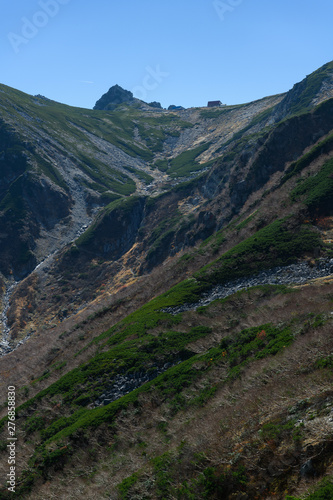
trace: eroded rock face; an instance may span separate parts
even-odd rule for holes
[[[316,71],[302,80],[302,81],[295,84],[292,89],[288,92],[284,98],[276,107],[270,121],[275,124],[287,116],[296,113],[301,112],[309,108],[310,106],[317,105],[326,100],[333,97],[333,71],[329,69],[331,63],[327,63]]]
[[[93,235],[81,244],[79,242],[79,248],[96,256],[115,260],[122,256],[125,252],[129,250],[134,243],[143,217],[145,198],[141,197],[135,197],[131,200],[128,200],[125,209],[124,205],[120,205],[102,215],[96,222],[93,231]]]
[[[12,183],[27,170],[26,144],[22,144],[16,135],[14,130],[7,124],[0,120],[0,200],[1,202],[1,197]]]
[[[238,213],[250,195],[264,186],[274,173],[283,171],[287,163],[298,159],[307,147],[310,147],[327,134],[332,128],[333,98],[324,103],[312,112],[300,116],[296,116],[282,122],[271,131],[266,133],[256,143],[246,145],[246,150],[235,156],[232,161],[220,160],[215,165],[206,175],[199,188],[202,195],[213,200],[221,196],[221,207],[223,207],[225,220]]]
[[[41,229],[49,230],[69,215],[72,201],[69,195],[55,185],[42,177],[39,178],[31,173],[25,172],[17,178],[11,186],[7,195],[2,201],[0,213],[1,241],[1,254],[0,271],[5,276],[13,275],[16,280],[24,278],[27,274],[33,270],[37,262],[33,251],[36,246],[36,240],[40,235]]]

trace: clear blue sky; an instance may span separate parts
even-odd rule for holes
[[[333,17],[333,0],[152,0],[13,0],[4,6],[0,31],[2,52],[2,68],[0,82],[31,94],[41,94],[58,101],[75,106],[92,108],[98,98],[114,84],[118,84],[149,102],[157,100],[165,107],[174,104],[186,107],[206,105],[208,100],[219,100],[228,104],[243,103],[288,90],[305,76],[332,59],[333,39],[332,21]]]

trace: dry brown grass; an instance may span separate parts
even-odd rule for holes
[[[289,408],[302,400],[309,399],[314,410],[318,401],[325,398],[332,403],[332,374],[327,370],[312,370],[315,360],[329,355],[333,348],[332,325],[331,321],[325,325],[299,335],[293,344],[275,356],[258,360],[244,368],[241,378],[224,384],[225,366],[218,363],[197,382],[192,389],[197,390],[208,384],[215,384],[218,390],[205,406],[185,409],[171,417],[168,401],[163,401],[154,393],[141,394],[139,410],[131,407],[117,417],[114,431],[104,425],[94,433],[88,433],[89,444],[77,443],[79,452],[69,459],[63,471],[50,471],[50,476],[46,484],[42,481],[37,483],[38,498],[76,499],[81,498],[119,498],[116,487],[122,480],[138,470],[142,471],[143,478],[133,491],[137,491],[137,498],[152,498],[148,484],[155,481],[150,459],[168,451],[177,455],[180,441],[187,443],[177,473],[181,479],[190,474],[199,473],[202,466],[195,468],[191,464],[195,453],[204,453],[206,457],[205,466],[228,467],[235,461],[244,464],[249,474],[261,484],[268,483],[279,476],[279,471],[285,472],[290,469],[286,485],[288,491],[299,495],[310,484],[300,480],[298,473],[303,455],[293,451],[289,442],[284,441],[280,444],[266,443],[260,439],[259,429],[265,423],[287,413]],[[273,320],[277,323],[288,321],[293,313],[306,316],[308,312],[327,313],[332,310],[333,283],[326,285],[313,284],[299,289],[292,294],[267,297],[259,289],[243,294],[223,304],[215,303],[210,307],[206,316],[201,316],[202,323],[213,326],[214,334],[191,345],[191,349],[201,352],[215,344],[226,334],[235,333],[246,327]],[[304,446],[319,446],[330,436],[331,426],[325,418],[319,417],[312,420],[304,413],[306,420]],[[195,321],[194,313],[186,313],[179,328],[191,326]],[[24,466],[34,446],[25,444],[21,451]],[[229,328],[230,319],[238,317],[241,310],[243,314],[237,327]],[[166,435],[157,427],[160,422],[167,422]],[[36,498],[36,492],[26,498]],[[264,498],[282,498],[268,495]]]
[[[273,357],[258,360],[245,368],[240,379],[224,384],[225,366],[216,365],[191,388],[197,391],[209,384],[216,385],[217,391],[204,407],[185,409],[171,417],[168,401],[163,401],[154,393],[140,395],[141,410],[130,408],[116,419],[116,433],[105,425],[95,433],[89,433],[89,446],[78,443],[75,455],[70,458],[63,471],[51,471],[47,482],[40,481],[29,498],[49,498],[119,498],[114,486],[139,469],[148,482],[154,480],[149,460],[169,450],[176,454],[180,441],[186,441],[187,454],[179,467],[179,477],[198,472],[190,464],[195,452],[205,453],[207,464],[229,467],[237,457],[251,473],[266,481],[280,469],[285,470],[284,462],[290,450],[288,442],[277,445],[260,442],[258,431],[262,424],[288,411],[289,407],[306,398],[331,398],[332,373],[327,370],[312,370],[314,361],[333,353],[332,321],[323,327],[306,331],[286,350]],[[95,354],[95,347],[90,347],[77,357],[73,355],[101,333],[157,295],[254,233],[260,226],[290,213],[289,193],[297,178],[275,190],[281,174],[277,173],[262,189],[251,195],[240,213],[241,221],[260,207],[253,219],[239,231],[232,229],[226,233],[228,238],[216,252],[211,246],[194,249],[194,259],[186,263],[178,264],[179,253],[149,274],[138,277],[138,271],[144,257],[137,245],[125,255],[123,261],[105,266],[91,289],[99,290],[99,295],[79,312],[52,328],[42,329],[41,324],[44,318],[49,322],[59,306],[50,300],[61,288],[53,281],[57,276],[50,276],[48,284],[54,286],[46,312],[42,313],[42,302],[37,304],[35,313],[24,318],[32,322],[38,317],[38,331],[26,344],[0,360],[0,395],[4,402],[8,384],[18,386],[18,404],[23,402]],[[199,324],[212,327],[213,333],[189,345],[189,349],[196,353],[201,353],[218,344],[224,336],[236,334],[245,328],[267,323],[282,324],[294,317],[305,319],[309,311],[315,314],[332,312],[333,280],[321,279],[311,284],[295,288],[295,293],[267,296],[259,289],[237,296],[226,302],[212,304],[205,314],[200,316],[193,312],[184,313],[182,321],[176,328],[181,332]],[[31,278],[22,284],[14,300],[17,304],[14,322],[28,312],[23,308],[38,297],[38,283]],[[315,419],[307,423],[305,445],[320,445],[330,434],[330,425],[324,418]],[[20,470],[25,469],[39,435],[34,435],[31,442],[24,442],[24,431],[20,429]],[[301,494],[306,487],[297,474],[300,465],[297,461],[287,481],[289,490]],[[49,378],[31,385],[32,380],[40,376],[51,364],[62,361],[68,362],[61,371],[52,373]],[[138,498],[152,498],[143,481],[139,488]],[[325,158],[321,158],[308,167],[302,175],[315,172]],[[301,204],[295,204],[293,210],[302,220],[304,216]],[[217,199],[207,205],[207,210],[220,210]],[[167,436],[158,429],[159,422],[167,422]],[[24,385],[29,386],[29,397],[21,390]],[[104,307],[108,309],[103,314],[91,317]],[[328,462],[327,471],[332,470],[332,464]],[[144,450],[139,444],[146,443]]]

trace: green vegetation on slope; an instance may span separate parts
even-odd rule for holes
[[[0,212],[1,212],[12,220],[12,223],[19,228],[26,213],[24,205],[23,196],[23,190],[25,182],[22,176],[20,176],[11,184],[5,196],[0,202]]]
[[[303,199],[303,201],[308,208],[311,214],[328,214],[332,211],[333,189],[333,158],[323,165],[317,174],[301,181],[297,187],[292,191],[291,196],[293,201],[300,199]]]
[[[101,210],[93,224],[75,241],[76,247],[86,247],[94,243],[98,243],[97,231],[103,233],[103,222],[109,218],[111,224],[113,218],[109,215],[114,213],[115,217],[114,218],[116,221],[117,216],[121,216],[122,220],[129,219],[137,204],[141,198],[137,196],[131,196],[127,198],[119,198],[113,201]],[[110,234],[110,238],[118,236],[115,232]]]
[[[9,177],[8,182],[13,179],[13,176],[18,176],[26,171],[28,167],[26,157],[28,152],[24,146],[21,143],[18,137],[14,134],[12,129],[8,125],[1,121],[0,122],[0,181],[1,183],[5,182],[7,177]]]
[[[140,409],[140,394],[153,392],[163,401],[168,401],[171,415],[191,406],[204,406],[214,395],[218,387],[204,386],[198,391],[191,388],[206,373],[218,366],[225,366],[225,375],[219,384],[227,383],[240,377],[248,365],[268,356],[274,356],[293,342],[296,334],[302,334],[303,326],[295,330],[296,317],[290,323],[278,327],[271,324],[263,324],[226,337],[216,347],[210,348],[203,354],[196,354],[187,347],[190,343],[213,333],[212,329],[200,324],[181,332],[175,327],[183,318],[162,311],[166,308],[197,301],[203,291],[210,287],[212,283],[225,280],[243,274],[250,261],[254,262],[250,273],[277,263],[288,263],[319,244],[318,236],[305,226],[294,226],[288,218],[274,222],[234,248],[196,274],[196,279],[188,279],[174,287],[166,293],[154,299],[94,340],[92,345],[98,345],[99,353],[88,362],[71,371],[18,408],[18,418],[24,416],[26,423],[26,432],[39,432],[42,443],[30,461],[31,471],[23,481],[22,488],[28,488],[35,476],[44,475],[48,469],[75,452],[72,444],[62,444],[85,429],[98,427],[103,423],[110,425],[121,411],[131,406]],[[120,372],[125,374],[154,371],[167,362],[177,364],[147,383],[108,405],[94,409],[82,408],[97,398],[110,384],[115,376]],[[62,416],[49,414],[44,423],[34,409],[43,400],[59,401],[59,397],[68,410]],[[127,206],[133,199],[113,201],[105,211],[112,211],[118,206]],[[323,318],[315,318],[316,326],[324,324]],[[203,318],[201,309],[198,313]]]
[[[77,406],[81,403],[87,405],[91,396],[96,397],[89,389],[89,382],[95,379],[99,381],[103,370],[111,371],[113,365],[119,374],[119,362],[123,361],[129,365],[136,362],[135,369],[145,369],[149,356],[154,357],[155,353],[161,354],[174,352],[190,342],[210,334],[212,329],[202,326],[193,327],[186,335],[176,332],[167,332],[156,337],[149,335],[117,345],[108,352],[102,353],[78,369],[71,372],[18,409],[18,417],[25,415],[25,429],[27,433],[40,432],[42,443],[30,461],[31,473],[39,475],[45,473],[49,467],[56,465],[58,460],[73,452],[73,447],[68,438],[75,440],[78,432],[97,427],[104,423],[110,425],[119,413],[131,405],[140,410],[140,393],[154,393],[160,400],[168,402],[171,416],[187,408],[204,406],[214,395],[217,389],[232,380],[239,378],[248,365],[268,356],[275,356],[293,342],[296,335],[292,330],[297,331],[297,335],[303,334],[296,317],[289,324],[279,328],[268,323],[243,330],[237,334],[225,337],[218,346],[207,350],[204,354],[188,353],[188,359],[174,366],[156,378],[107,406],[90,410]],[[50,420],[51,413],[46,418],[34,413],[27,418],[27,412],[32,405],[36,406],[43,397],[52,402],[52,397],[61,394],[65,397],[62,401],[73,408],[70,415]],[[206,387],[199,391],[195,387],[202,377],[218,367],[225,367],[225,376],[213,387]],[[274,438],[286,428],[269,425],[263,428],[263,439],[269,439],[274,431]],[[85,388],[85,400],[73,400],[76,390]],[[317,317],[311,319],[313,325],[321,325],[325,323],[322,318]],[[275,293],[275,287],[266,287],[268,293]],[[140,355],[143,365],[139,367],[136,360]],[[121,365],[121,372],[129,373],[125,365]],[[293,431],[294,426],[290,422],[286,429]],[[227,304],[232,298],[220,301]],[[98,391],[105,391],[102,384]],[[67,444],[64,452],[63,442]],[[191,488],[196,489],[194,483]],[[105,362],[108,356],[109,363]]]
[[[34,479],[39,476],[47,479],[48,469],[62,465],[80,446],[81,437],[102,425],[111,429],[120,411],[134,408],[139,414],[143,398],[150,395],[169,407],[171,418],[181,411],[205,406],[222,386],[239,380],[250,366],[265,358],[275,356],[292,344],[297,337],[304,334],[309,326],[322,327],[328,319],[318,314],[304,322],[304,316],[293,313],[293,318],[278,324],[267,323],[233,332],[222,339],[216,323],[199,324],[198,318],[204,323],[211,312],[206,307],[191,313],[185,318],[165,312],[166,308],[198,301],[203,292],[213,285],[278,265],[288,264],[322,246],[319,235],[292,217],[273,222],[230,250],[194,275],[153,300],[96,338],[88,347],[95,350],[95,354],[90,360],[71,371],[18,408],[18,419],[25,419],[24,432],[40,442],[29,464],[29,471],[20,484],[21,492],[29,489]],[[169,452],[151,459],[149,463],[155,478],[154,492],[161,498],[171,492],[181,498],[208,498],[229,493],[230,485],[236,484],[241,488],[250,480],[243,466],[226,469],[208,466],[185,481],[176,480],[178,456]],[[320,207],[326,210],[330,208],[332,166],[329,161],[315,177],[303,180],[292,193],[293,201],[303,197],[310,210]],[[92,409],[86,407],[108,389],[118,374],[130,375],[139,373],[154,374],[167,363],[172,366],[149,382],[106,406]],[[136,126],[152,150],[159,151],[167,132],[159,129],[151,133],[132,123],[135,112],[129,111],[126,119],[115,117],[112,124],[117,130],[127,131],[121,139],[130,150]],[[104,218],[121,212],[124,218],[141,199],[133,196],[126,199],[113,200],[104,210],[96,222],[76,243],[78,248],[86,247],[96,240],[96,232]],[[198,148],[184,153],[171,161],[168,173],[177,176],[188,175],[197,166],[196,159],[209,145],[203,145]],[[82,168],[95,183],[111,189],[112,179],[103,180],[103,162],[89,161],[81,151]],[[294,418],[286,424],[276,420],[262,426],[262,440],[278,440],[282,434],[293,432]],[[152,240],[162,246],[173,229],[174,220],[163,221],[152,233]],[[137,471],[119,485],[119,491],[123,498],[131,498],[131,490],[141,478],[141,471]],[[332,367],[329,356],[313,365],[318,369]],[[212,386],[206,375],[218,369],[219,375]],[[126,186],[127,178],[116,173],[113,180]],[[167,422],[159,422],[159,430],[167,436]],[[12,199],[7,198],[4,210],[12,211]],[[83,123],[75,125],[77,137],[82,133]],[[245,228],[249,218],[237,225],[236,229]],[[223,237],[222,232],[215,237],[215,244],[220,243]],[[60,401],[62,407],[59,413],[52,405]],[[197,350],[190,344],[200,340],[196,345]],[[219,302],[228,304],[229,298]],[[278,289],[271,286],[270,293]],[[138,175],[136,169],[130,172]],[[150,157],[147,152],[142,157]]]
[[[310,251],[319,243],[318,236],[306,227],[302,227],[291,230],[286,227],[287,221],[276,221],[235,247],[213,263],[196,274],[197,279],[189,279],[175,286],[168,292],[153,300],[94,340],[94,344],[108,341],[102,345],[110,350],[93,360],[86,365],[71,372],[40,394],[38,398],[58,393],[67,394],[66,399],[70,400],[80,397],[80,393],[75,388],[79,387],[83,388],[83,394],[88,388],[84,383],[93,374],[113,373],[113,370],[120,367],[126,371],[132,369],[139,370],[148,360],[143,345],[141,354],[135,359],[136,340],[130,341],[126,345],[120,361],[119,356],[109,346],[118,346],[129,338],[144,339],[149,352],[156,352],[151,361],[158,362],[159,355],[164,362],[162,344],[169,346],[169,341],[177,351],[182,350],[190,340],[185,336],[182,345],[177,338],[177,332],[170,334],[170,325],[178,323],[179,317],[163,312],[163,309],[197,301],[203,291],[208,289],[212,284],[272,266],[272,264],[287,264],[306,251]],[[168,325],[166,338],[170,335],[170,340],[162,339],[158,341],[146,336],[149,331],[159,325]],[[110,204],[105,211],[111,211],[120,205],[127,205],[130,200],[117,200]],[[89,234],[83,235],[81,244],[94,233],[91,227]],[[94,386],[89,385],[91,397],[96,394]],[[194,331],[195,335],[207,335],[206,331]],[[249,260],[255,264],[249,268]],[[117,360],[114,369],[112,360]]]
[[[165,115],[161,112],[156,115],[147,115],[134,107],[125,105],[118,111],[100,111],[70,107],[42,97],[33,97],[5,86],[0,86],[1,90],[0,97],[0,116],[6,117],[9,112],[13,116],[18,127],[24,127],[29,135],[29,127],[34,135],[36,127],[48,135],[42,139],[59,154],[67,156],[67,152],[71,151],[71,159],[79,163],[79,167],[92,179],[89,186],[101,193],[107,189],[126,196],[132,194],[135,190],[135,182],[127,176],[109,167],[107,157],[105,162],[101,159],[99,147],[95,143],[97,138],[119,148],[129,156],[150,162],[154,157],[154,153],[162,150],[164,142],[168,137],[177,137],[182,130],[194,126],[175,115]],[[31,150],[31,156],[35,159],[38,170],[42,172],[58,185],[65,188],[63,180],[50,161]],[[150,182],[153,178],[137,169],[134,173],[145,182]],[[0,129],[0,153],[1,151],[1,133]],[[135,137],[138,131],[140,139]]]
[[[313,99],[317,95],[321,88],[323,82],[328,75],[333,69],[333,62],[329,62],[305,78],[304,88],[301,93],[298,97],[294,104],[290,107],[290,114],[299,114],[304,112],[308,110]],[[299,86],[302,85],[302,81],[300,84],[296,84]]]
[[[298,160],[294,162],[289,166],[281,180],[281,185],[290,179],[290,178],[299,173],[308,166],[316,159],[322,155],[328,153],[333,150],[333,134],[330,134],[328,137],[321,141],[308,152],[304,155]]]
[[[71,416],[58,419],[42,430],[42,441],[58,440],[70,435],[77,429],[91,426],[95,427],[106,421],[110,422],[116,415],[119,410],[136,401],[140,392],[155,391],[163,398],[167,399],[174,413],[184,407],[186,401],[178,396],[202,374],[196,367],[199,363],[206,370],[221,362],[229,367],[225,381],[239,377],[242,369],[253,360],[276,354],[294,340],[289,328],[280,329],[268,324],[241,331],[237,336],[226,337],[218,347],[210,349],[203,355],[195,355],[189,352],[190,358],[171,368],[140,388],[105,407],[93,410],[77,409],[80,404],[88,404],[89,400],[105,390],[102,384],[92,392],[89,388],[89,382],[107,372],[109,376],[118,372],[130,373],[129,368],[141,370],[148,366],[156,354],[165,354],[182,349],[185,345],[210,333],[212,329],[204,327],[195,327],[185,335],[178,332],[167,332],[156,338],[149,336],[144,337],[144,341],[127,341],[105,353],[96,356],[88,363],[66,375],[18,409],[18,415],[24,414],[27,409],[43,398],[62,394],[64,403],[70,404],[73,408]],[[26,430],[33,431],[37,428],[42,429],[34,415],[26,420]],[[192,398],[187,400],[187,404],[204,404],[205,399]],[[77,400],[78,390],[82,391],[86,399]]]
[[[237,106],[225,106],[225,107],[213,109],[205,109],[200,112],[200,116],[205,119],[211,119],[218,118],[221,116],[226,115],[236,107]]]
[[[184,152],[169,161],[165,159],[163,160],[157,160],[154,165],[156,167],[162,171],[167,172],[169,176],[173,178],[180,177],[184,177],[193,173],[197,171],[201,170],[206,166],[196,162],[196,158],[199,156],[210,147],[210,143],[206,143],[200,145],[193,149]]]
[[[304,225],[293,227],[288,218],[277,220],[260,230],[252,236],[236,246],[212,263],[206,266],[194,275],[201,282],[209,281],[212,284],[235,278],[252,274],[261,270],[276,266],[287,265],[308,252],[313,252],[314,249],[321,246],[320,236]]]
[[[146,184],[150,184],[154,179],[152,176],[142,170],[138,169],[128,166],[124,166],[125,169],[132,173]]]
[[[287,495],[286,500],[331,500],[333,497],[333,477],[327,477],[320,482],[313,492],[305,496],[300,497],[288,496]]]

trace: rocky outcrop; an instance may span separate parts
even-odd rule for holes
[[[102,212],[93,225],[76,243],[78,249],[89,258],[100,257],[111,260],[115,260],[119,258],[132,247],[135,241],[139,227],[142,221],[145,202],[145,197],[131,197],[122,201],[111,204],[107,209]]]
[[[37,222],[41,224],[46,230],[50,230],[58,223],[69,215],[72,202],[70,195],[56,185],[51,183],[49,179],[45,177],[39,177],[31,176],[31,182],[27,183],[23,188],[23,198],[31,214],[33,214]]]
[[[282,172],[288,163],[300,158],[306,149],[314,145],[319,140],[331,131],[333,127],[332,115],[333,107],[333,99],[326,101],[310,112],[299,116],[295,116],[285,120],[263,135],[256,141],[250,140],[238,153],[231,155],[226,154],[224,158],[218,160],[212,168],[203,178],[199,187],[201,194],[213,201],[220,196],[220,204],[219,209],[224,215],[224,222],[228,221],[234,215],[238,213],[251,194],[262,188],[276,172]],[[233,151],[233,146],[230,146],[230,151]],[[234,148],[237,150],[237,143]]]
[[[28,144],[22,144],[19,137],[15,134],[15,130],[1,120],[0,121],[0,205],[1,203],[1,199],[3,195],[12,183],[27,170],[27,148]]]
[[[36,258],[33,253],[41,229],[50,230],[60,221],[69,215],[72,203],[70,197],[62,190],[45,178],[36,176],[26,171],[16,179],[10,186],[6,195],[0,203],[1,251],[0,272],[6,276],[13,275],[16,280],[22,279],[33,270],[37,263]]]
[[[149,371],[144,371],[117,375],[108,386],[104,389],[104,391],[94,402],[90,404],[90,408],[104,406],[120,398],[145,384],[160,375],[173,366],[181,362],[181,359],[176,362],[168,362],[160,366],[156,366]],[[81,400],[84,405],[88,402],[88,397],[87,400]]]
[[[292,118],[279,124],[267,137],[265,142],[249,165],[248,173],[243,182],[235,185],[232,199],[236,206],[240,207],[246,200],[250,193],[257,190],[264,185],[275,172],[283,171],[287,163],[295,160],[299,158],[307,147],[314,145],[318,140],[332,130],[333,126],[332,116],[333,108],[333,99],[331,99],[312,112],[301,116]]]
[[[291,90],[287,93],[285,97],[276,107],[270,119],[270,123],[276,123],[288,116],[297,113],[303,112],[318,104],[324,100],[333,97],[333,64],[331,62],[326,64],[313,73],[309,75],[300,82],[295,84]]]
[[[114,86],[110,88],[108,92],[103,95],[96,103],[93,109],[98,110],[113,110],[120,104],[124,103],[133,102],[134,98],[132,92],[125,90],[118,85],[114,85]]]
[[[215,300],[225,298],[241,290],[261,285],[299,285],[304,284],[314,279],[333,275],[333,259],[320,259],[316,266],[312,266],[305,262],[297,263],[286,266],[281,266],[263,271],[253,276],[236,279],[214,287],[210,290],[202,294],[202,298],[197,303],[187,304],[174,308],[166,308],[164,311],[175,315],[186,311],[195,310],[199,307],[206,306]]]
[[[151,108],[152,107],[159,109],[162,109],[161,103],[156,101],[154,101],[148,104]]]

